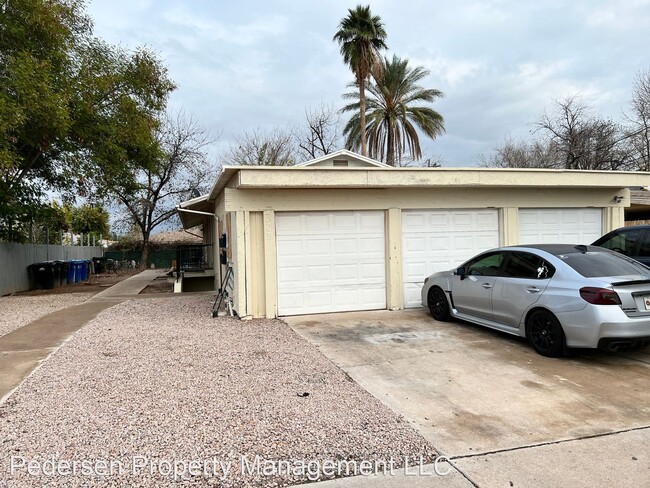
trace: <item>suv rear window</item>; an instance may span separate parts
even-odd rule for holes
[[[650,269],[642,264],[619,255],[607,252],[589,252],[585,253],[579,253],[561,254],[557,256],[583,276],[588,277],[623,276],[630,275],[644,275],[650,277]]]

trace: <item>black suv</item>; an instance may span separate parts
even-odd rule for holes
[[[650,225],[643,225],[620,228],[612,231],[595,241],[592,245],[603,247],[620,253],[639,261],[645,265],[650,266]]]

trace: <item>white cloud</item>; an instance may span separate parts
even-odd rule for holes
[[[241,46],[249,46],[261,43],[265,38],[281,36],[287,31],[288,21],[285,17],[278,15],[257,19],[238,25],[229,25],[206,16],[202,16],[191,13],[187,5],[183,7],[176,7],[162,12],[162,18],[173,26],[178,26],[190,29],[196,37],[235,44]]]
[[[650,23],[650,0],[620,0],[618,1],[610,1],[603,5],[593,4],[584,10],[587,25],[598,28],[604,28],[622,31],[635,28],[647,27]]]
[[[452,59],[439,55],[421,58],[417,57],[410,57],[409,62],[410,67],[422,66],[428,69],[434,78],[442,81],[448,86],[453,88],[478,74],[484,67],[484,63],[478,60],[462,59]]]

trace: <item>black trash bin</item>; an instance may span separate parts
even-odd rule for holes
[[[29,285],[29,289],[32,290],[36,289],[36,288],[40,287],[40,283],[38,283],[37,279],[37,274],[36,272],[37,268],[36,264],[31,264],[27,266],[27,268]]]
[[[94,271],[96,274],[100,274],[105,272],[106,270],[106,262],[107,258],[105,257],[93,257]]]
[[[68,261],[59,261],[59,283],[61,286],[69,284],[68,283],[68,276],[70,268],[70,262]]]
[[[55,266],[54,262],[41,262],[30,265],[34,274],[34,280],[35,288],[50,289],[54,288],[55,282]]]
[[[61,265],[62,261],[54,260],[56,261],[52,261],[53,267],[53,275],[54,287],[57,287],[61,285],[61,273],[62,269]]]

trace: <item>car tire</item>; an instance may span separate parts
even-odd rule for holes
[[[565,347],[565,336],[561,325],[557,318],[550,312],[545,310],[537,310],[530,315],[526,322],[526,335],[528,340],[538,354],[548,357],[559,357],[564,355]]]
[[[437,286],[431,288],[428,294],[428,307],[433,318],[438,321],[448,321],[450,317],[450,311],[448,302],[445,294],[443,290]]]

